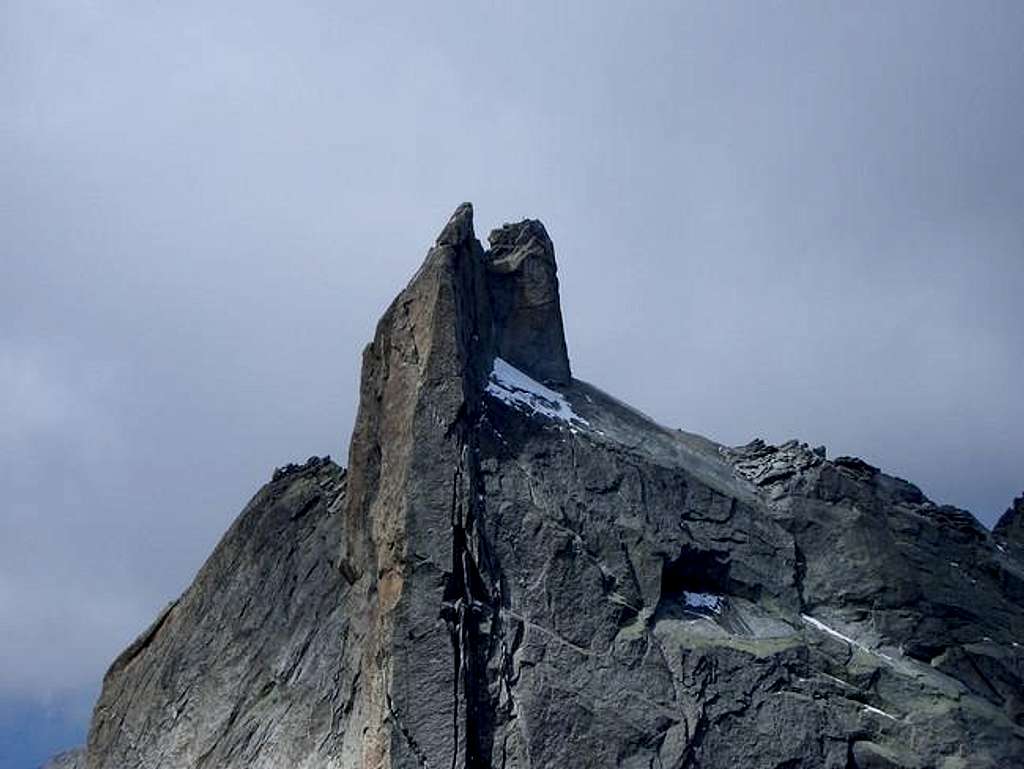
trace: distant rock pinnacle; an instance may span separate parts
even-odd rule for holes
[[[1024,494],[1014,500],[1012,505],[1001,517],[994,528],[993,532],[996,538],[1004,542],[1019,548],[1024,552]]]

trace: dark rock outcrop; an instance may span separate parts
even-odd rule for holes
[[[544,226],[537,220],[525,220],[493,231],[489,237],[490,249],[487,254],[487,265],[496,336],[495,352],[510,363],[541,382],[566,386],[572,381],[561,314],[554,248]]]
[[[1000,518],[993,530],[994,537],[1005,546],[1012,546],[1024,555],[1024,494],[1014,500],[1012,505]]]
[[[457,210],[411,282],[386,311],[364,356],[358,416],[350,448],[348,474],[322,460],[283,471],[250,503],[185,595],[115,662],[104,683],[89,739],[88,769],[139,767],[460,767],[791,768],[796,767],[942,769],[1024,766],[1024,562],[1017,553],[1020,513],[990,534],[967,512],[932,503],[914,486],[853,457],[835,458],[797,442],[729,447],[660,425],[590,385],[570,378],[552,247],[543,226],[530,220],[495,231],[488,251],[475,238],[468,203]]]

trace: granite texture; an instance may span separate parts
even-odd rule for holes
[[[840,769],[957,769],[1024,766],[1024,572],[1020,499],[992,534],[965,511],[931,502],[916,487],[852,457],[833,458],[798,441],[730,447],[657,423],[571,374],[562,326],[553,247],[541,223],[529,219],[492,232],[488,251],[474,238],[471,205],[457,209],[411,282],[386,311],[364,356],[359,409],[346,472],[324,459],[284,469],[252,500],[190,587],[110,668],[93,720],[85,766],[89,769],[295,767],[449,768]]]

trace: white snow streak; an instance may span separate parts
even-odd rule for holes
[[[894,662],[893,658],[883,653],[877,651],[832,628],[819,620],[809,615],[803,614],[801,616],[804,621],[816,628],[857,648],[865,652],[881,658],[889,662]]]
[[[568,425],[589,426],[587,421],[575,413],[565,396],[536,381],[504,360],[496,357],[486,390],[488,394],[519,410],[563,422]]]
[[[809,615],[803,614],[802,619],[816,628],[830,635],[860,648],[867,648],[858,642]]]
[[[898,718],[884,711],[869,705],[866,705],[862,707],[864,711],[876,714],[890,719],[894,721],[899,721]]]

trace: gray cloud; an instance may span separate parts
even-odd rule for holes
[[[342,4],[53,2],[12,0],[0,9],[0,353],[0,617],[0,694],[38,700],[96,686],[105,664],[190,578],[238,510],[275,465],[326,451],[343,457],[354,413],[359,352],[385,305],[411,274],[451,209],[464,198],[475,201],[479,230],[527,215],[544,219],[558,248],[570,351],[576,372],[666,422],[728,442],[796,437],[858,455],[915,481],[937,500],[967,507],[989,524],[1024,485],[1023,351],[1019,298],[1024,295],[1024,11],[1017,3],[901,4],[894,6],[715,4],[522,3],[513,8],[436,2],[370,10]]]

